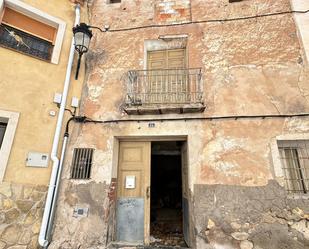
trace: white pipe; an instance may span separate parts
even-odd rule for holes
[[[50,219],[47,227],[46,236],[46,240],[49,240],[52,230],[53,226],[53,222],[56,208],[56,203],[59,190],[61,175],[62,170],[65,156],[68,140],[68,135],[65,135],[63,141],[62,148],[59,165],[58,167],[58,171],[55,188],[54,193],[53,201],[51,207],[50,215]]]
[[[67,65],[66,75],[62,94],[62,98],[58,116],[51,154],[51,159],[53,162],[53,164],[48,191],[43,217],[38,240],[40,245],[44,247],[48,246],[49,242],[46,238],[47,229],[50,218],[50,214],[53,201],[55,201],[53,197],[57,182],[56,183],[57,178],[59,162],[57,155],[58,146],[61,133],[63,118],[65,110],[67,97],[70,83],[70,80],[75,49],[74,44],[74,36],[72,39],[68,62]],[[77,3],[75,10],[75,21],[74,26],[80,23],[80,7]]]

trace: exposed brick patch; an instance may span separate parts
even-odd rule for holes
[[[189,0],[173,0],[175,1],[167,0],[161,0],[155,4],[155,18],[157,22],[162,23],[169,23],[186,22],[191,20],[191,5]]]

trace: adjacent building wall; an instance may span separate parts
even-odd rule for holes
[[[292,14],[257,17],[251,16],[290,11],[291,7],[289,0],[258,0],[230,3],[226,0],[200,1],[172,1],[180,4],[173,5],[166,1],[134,1],[124,0],[119,4],[108,4],[104,1],[92,1],[92,25],[102,26],[108,23],[110,30],[156,24],[188,23],[183,25],[149,28],[95,34],[87,59],[88,72],[82,100],[82,113],[95,120],[132,119],[146,118],[150,119],[181,118],[185,117],[196,118],[234,115],[238,116],[249,115],[309,113],[308,96],[308,69],[305,63],[305,52]],[[156,126],[148,126],[148,122],[115,122],[103,124],[75,124],[68,151],[63,177],[53,242],[50,248],[89,248],[93,247],[104,248],[113,238],[114,191],[117,174],[117,147],[120,138],[138,138],[187,136],[188,148],[189,185],[191,193],[192,248],[258,248],[262,249],[295,248],[308,248],[308,202],[302,197],[298,200],[289,199],[282,185],[282,181],[274,173],[271,145],[277,136],[288,135],[298,137],[309,133],[309,117],[272,118],[249,118],[208,120],[152,121]],[[188,34],[187,43],[189,67],[202,67],[203,72],[205,112],[200,114],[181,114],[138,116],[129,116],[122,111],[126,92],[124,77],[128,70],[145,68],[145,42],[158,40],[159,35],[177,35]],[[90,180],[70,180],[72,154],[75,147],[86,147],[95,148],[94,161]],[[89,208],[88,217],[73,217],[73,210],[77,207]],[[239,17],[250,17],[243,20],[223,21]],[[210,22],[189,23],[204,20],[213,20]]]
[[[60,0],[52,1],[45,1],[25,0],[23,2],[54,17],[58,18],[66,23],[66,28],[63,43],[61,47],[59,63],[53,64],[1,47],[0,48],[0,110],[20,114],[9,158],[4,174],[3,182],[0,182],[0,248],[29,248],[33,249],[38,247],[37,237],[39,232],[46,195],[52,164],[50,160],[47,168],[26,167],[26,160],[29,152],[37,152],[50,154],[59,109],[53,102],[55,92],[62,93],[70,45],[72,38],[72,27],[75,17],[74,2]],[[71,79],[71,86],[68,98],[69,108],[72,95],[80,98],[84,69],[82,65],[80,77],[78,81]],[[83,8],[82,15],[84,19],[88,17]],[[73,66],[73,72],[76,67],[76,61]],[[67,113],[64,120],[69,119]],[[51,115],[51,111],[56,113]]]

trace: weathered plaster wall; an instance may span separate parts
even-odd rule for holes
[[[86,90],[87,96],[84,100],[84,112],[89,115],[98,118],[120,117],[124,115],[119,110],[123,102],[125,92],[123,78],[125,73],[131,69],[144,69],[144,40],[157,39],[159,35],[170,34],[188,34],[187,51],[188,49],[190,67],[202,67],[204,76],[205,102],[208,110],[203,115],[245,114],[293,112],[296,106],[298,111],[306,111],[308,88],[306,83],[307,73],[302,65],[303,57],[292,15],[280,15],[278,16],[268,17],[238,21],[187,25],[164,28],[153,28],[123,32],[101,33],[94,37],[92,45],[92,52],[89,56],[89,75],[88,86]],[[224,1],[219,1],[206,3],[199,1],[192,1],[192,13],[193,19],[204,20],[219,18],[217,13],[222,13],[220,18],[231,18],[237,16],[244,16],[289,10],[289,1],[283,1],[278,4],[267,1],[263,4],[253,4],[248,2],[229,4]],[[123,28],[149,24],[144,17],[144,22],[130,21],[130,17],[155,16],[149,12],[154,9],[152,4],[148,4],[149,13],[145,14],[145,3],[139,2],[139,9],[125,1],[120,4],[107,5],[97,0],[92,7],[94,11],[93,16],[94,25],[109,24],[111,29],[116,28]],[[126,13],[126,23],[112,21],[118,17],[124,21],[123,14]],[[115,90],[120,94],[114,95]],[[202,9],[201,4],[205,5]]]
[[[54,235],[54,241],[50,247],[51,248],[95,248],[95,246],[102,246],[103,249],[105,245],[105,236],[107,233],[107,228],[105,224],[107,217],[105,217],[105,212],[108,189],[106,183],[95,183],[93,180],[86,183],[79,184],[70,180],[64,180],[61,185],[66,187],[65,188],[64,192],[61,192],[61,197],[58,201],[62,204],[58,206],[58,217],[65,218],[65,220],[58,220],[56,229]],[[87,217],[73,217],[73,210],[78,207],[81,208],[90,208]]]
[[[272,229],[282,233],[290,245],[299,248],[308,246],[303,234],[308,233],[304,216],[289,225],[287,220],[279,219],[275,217],[271,225],[265,225],[262,219],[278,201],[281,207],[286,207],[286,215],[298,207],[304,210],[304,215],[308,213],[305,202],[290,202],[281,186],[273,182],[272,160],[270,143],[277,136],[285,134],[303,134],[309,132],[309,118],[268,118],[264,119],[239,119],[203,121],[154,121],[156,127],[148,128],[148,122],[118,122],[106,124],[75,124],[66,160],[52,248],[68,248],[81,245],[81,249],[88,247],[82,243],[83,238],[98,246],[105,243],[108,231],[112,227],[107,225],[113,202],[113,186],[109,186],[117,170],[113,168],[116,164],[117,137],[188,136],[189,184],[192,193],[191,208],[194,224],[194,231],[198,236],[192,247],[201,248],[252,248],[252,241],[258,248],[271,249],[263,244],[264,236],[254,235],[263,229],[268,233]],[[145,68],[145,40],[157,40],[159,35],[187,34],[188,61],[190,67],[202,67],[203,75],[206,110],[201,114],[146,116],[141,117],[152,119],[158,118],[205,117],[224,115],[250,115],[300,113],[309,111],[308,98],[308,69],[304,64],[304,52],[298,38],[293,16],[288,14],[235,21],[204,23],[116,32],[96,33],[93,39],[92,47],[87,57],[88,72],[83,95],[82,113],[91,118],[100,120],[142,118],[138,116],[127,116],[122,110],[126,91],[125,87],[124,76],[128,70]],[[99,26],[109,24],[111,29],[133,27],[158,23],[155,4],[170,1],[135,1],[123,0],[121,4],[107,4],[103,1],[94,1],[92,5],[92,24]],[[191,0],[191,21],[198,20],[222,19],[256,15],[290,10],[290,4],[288,0],[245,1],[231,4],[226,0],[207,1]],[[90,181],[70,181],[70,171],[72,155],[74,147],[88,147],[95,148],[93,169]],[[263,204],[254,221],[249,215],[247,220],[239,211],[243,202],[247,203],[244,214],[252,212],[252,216],[257,213],[252,192],[256,191]],[[80,223],[73,215],[73,207],[79,205],[89,207],[89,217],[81,218]],[[86,200],[78,194],[79,186],[85,189],[94,187],[101,194]],[[271,236],[270,243],[274,249],[285,248],[286,240]],[[247,233],[250,241],[242,242],[233,238],[231,233],[238,231]],[[222,234],[223,240],[215,236],[211,229],[205,234],[209,219],[211,219],[218,234]],[[236,201],[230,203],[223,193],[227,188]],[[213,192],[220,192],[217,206],[213,206]],[[96,202],[103,205],[103,213],[96,213]],[[231,222],[237,222],[236,228],[231,228]],[[96,225],[91,229],[93,219]],[[272,198],[277,200],[273,201],[264,201]],[[95,210],[92,214],[92,204]],[[227,230],[222,224],[226,224]]]
[[[112,177],[114,137],[123,136],[140,137],[145,136],[156,137],[188,135],[189,184],[194,197],[192,211],[195,222],[199,221],[200,215],[205,207],[199,202],[207,198],[207,187],[215,184],[232,189],[236,186],[246,186],[259,189],[273,179],[270,143],[271,139],[283,134],[301,134],[308,133],[309,127],[309,119],[282,119],[213,121],[205,122],[201,121],[173,122],[155,122],[155,128],[148,128],[148,122],[119,123],[111,125],[91,124],[75,126],[78,131],[72,138],[69,150],[67,163],[63,176],[54,236],[53,248],[57,248],[61,245],[65,248],[83,246],[83,240],[96,245],[104,245],[108,231],[112,230],[112,226],[106,226],[114,209],[110,209],[114,201],[112,191],[109,187]],[[70,180],[70,176],[72,152],[74,147],[96,147],[91,180]],[[221,216],[221,222],[233,222],[232,217],[237,220],[238,214],[238,208],[229,203],[229,199],[225,199],[223,193],[220,200],[223,206],[227,205],[230,209],[228,215]],[[89,217],[77,218],[72,215],[74,207],[89,207]],[[279,195],[278,201],[289,203],[285,195]],[[198,184],[205,187],[205,191],[197,191],[193,188]],[[198,222],[195,229],[199,234],[202,230]],[[212,217],[214,208],[204,213]],[[277,191],[285,192],[282,187],[277,186]],[[259,195],[268,194],[268,188]],[[238,188],[234,195],[242,193]],[[249,212],[254,204],[245,209]],[[88,195],[88,199],[84,199],[84,195]],[[99,204],[100,212],[96,212]],[[248,195],[248,201],[253,197]],[[231,214],[231,219],[225,220]],[[207,223],[201,221],[205,227]],[[227,231],[225,236],[230,237]],[[236,249],[238,242],[234,243]],[[98,240],[98,244],[93,243]]]
[[[294,15],[295,21],[299,34],[300,39],[304,49],[306,55],[307,63],[309,62],[309,34],[308,30],[309,24],[309,13],[303,14],[295,13]],[[291,0],[291,2],[292,10],[297,11],[306,11],[309,9],[309,5],[308,1],[304,0]]]
[[[195,185],[195,214],[196,218],[197,248],[213,249],[220,248],[228,249],[237,248],[245,249],[252,248],[279,249],[287,248],[300,249],[309,248],[309,231],[307,227],[309,218],[308,213],[309,211],[308,206],[309,200],[297,199],[288,199],[285,191],[274,181],[270,181],[266,186],[254,187],[228,186],[218,184],[216,185]]]

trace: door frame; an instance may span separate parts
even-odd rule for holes
[[[170,136],[114,136],[113,146],[112,167],[112,173],[111,178],[118,179],[119,151],[120,147],[120,142],[146,142],[169,141],[183,141],[187,143],[187,156],[188,180],[187,178],[189,191],[190,191],[190,173],[189,166],[190,168],[189,157],[189,152],[188,135],[172,135]],[[144,228],[145,235],[144,240],[144,245],[149,245],[150,230],[150,207],[149,208],[148,213],[144,214],[149,220],[149,222],[145,222],[149,227]],[[191,235],[193,231],[192,230],[192,222],[189,217],[188,223],[190,242],[191,243],[192,239]],[[193,207],[191,202],[189,199],[189,212],[190,214]],[[116,220],[113,228],[116,228]],[[116,234],[114,234],[112,238],[116,238]],[[116,233],[116,229],[113,229],[114,233]],[[145,231],[149,231],[148,232],[147,236]],[[116,193],[116,201],[118,197]],[[117,243],[119,241],[115,240],[117,241],[112,241]],[[117,193],[117,188],[114,192]],[[116,207],[114,211],[116,213]],[[151,175],[150,178],[151,180]]]

